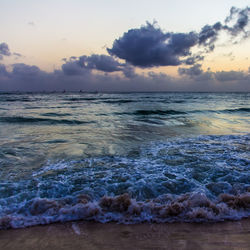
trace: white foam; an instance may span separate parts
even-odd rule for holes
[[[173,199],[166,198],[165,203],[163,199],[160,201],[151,200],[144,202],[138,201],[130,198],[128,194],[112,197],[103,197],[98,201],[91,201],[87,202],[83,201],[73,204],[64,204],[61,200],[34,199],[24,212],[17,211],[11,215],[2,216],[0,219],[0,228],[17,228],[49,223],[76,220],[92,220],[104,223],[113,221],[126,224],[130,223],[151,222],[155,222],[160,223],[177,221],[190,222],[207,222],[211,221],[236,220],[246,217],[250,217],[250,193],[238,195],[221,195],[220,199],[213,201],[208,198],[203,194],[197,193],[184,194]],[[72,228],[76,234],[81,234],[80,230],[73,222]]]
[[[135,223],[145,221],[157,222],[174,221],[218,221],[226,219],[239,219],[249,215],[249,207],[240,207],[241,202],[249,204],[240,196],[250,190],[249,180],[250,160],[247,153],[249,149],[249,135],[233,136],[204,136],[154,143],[138,149],[136,156],[111,156],[86,158],[80,161],[61,161],[54,163],[50,163],[33,173],[33,179],[17,181],[13,183],[5,181],[1,186],[0,209],[0,227],[21,227],[39,224],[44,224],[59,221],[65,221],[83,219],[103,222],[114,221],[122,223]],[[110,196],[112,201],[124,193],[130,193],[130,204],[126,212],[116,211],[116,205],[111,206],[111,210],[100,206],[100,202],[103,196]],[[220,201],[218,196],[223,193],[235,195],[234,201],[224,202]],[[86,196],[79,199],[81,193]],[[187,195],[188,199],[183,198]]]

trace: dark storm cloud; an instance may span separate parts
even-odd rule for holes
[[[81,65],[79,61],[80,60],[73,60],[65,62],[62,66],[62,70],[64,74],[69,76],[82,75],[88,72],[89,70],[82,66]]]
[[[145,25],[138,29],[131,29],[127,32],[123,34],[123,36],[115,40],[111,49],[107,49],[110,55],[123,59],[135,66],[143,67],[164,66],[172,65],[176,66],[181,64],[180,57],[190,55],[190,48],[197,43],[197,36],[194,32],[186,33],[164,33],[161,29],[157,27],[153,24],[148,23]]]
[[[208,47],[211,51],[213,48],[213,44],[217,37],[216,31],[220,28],[218,24],[211,26],[205,26],[199,34],[195,32],[183,33],[165,33],[153,24],[148,23],[145,25],[138,29],[131,29],[118,39],[114,40],[113,47],[107,50],[110,55],[118,57],[135,66],[143,67],[166,66],[175,66],[183,64],[187,64],[191,65],[205,58],[200,54],[196,55],[192,55],[191,50],[194,46],[198,45]]]
[[[199,33],[195,32],[183,33],[164,32],[154,24],[147,23],[146,25],[136,29],[131,29],[124,33],[123,36],[117,39],[113,43],[112,48],[108,48],[107,50],[110,55],[118,57],[135,66],[143,67],[166,66],[175,66],[183,64],[193,65],[204,58],[203,53],[208,53],[214,50],[216,42],[222,30],[228,32],[231,36],[235,37],[243,33],[245,38],[249,36],[249,32],[245,30],[249,23],[250,8],[240,9],[233,7],[231,10],[230,15],[226,18],[225,23],[217,22],[212,25],[205,25]],[[191,52],[192,48],[195,46],[203,50],[195,57]]]
[[[201,30],[198,36],[198,42],[201,47],[201,45],[203,46],[209,50],[211,51],[213,50],[215,46],[214,44],[218,38],[219,32],[222,28],[222,24],[219,22],[217,22],[217,23],[211,26],[212,25],[205,25]]]
[[[89,73],[93,70],[96,70],[107,73],[117,72],[119,71],[123,73],[125,77],[131,78],[135,76],[134,67],[128,64],[124,64],[120,63],[112,57],[107,55],[101,55],[93,54],[90,56],[86,56],[84,55],[80,57],[76,57],[72,56],[68,61],[66,58],[61,59],[65,62],[62,66],[62,69],[64,73],[64,74],[73,76],[76,75],[80,75]]]
[[[85,58],[86,67],[90,69],[94,69],[106,72],[111,72],[120,71],[121,69],[122,64],[121,64],[112,57],[110,56],[104,55],[100,55],[94,54]]]
[[[207,80],[213,78],[213,73],[209,71],[204,72],[201,68],[200,62],[204,60],[204,54],[211,52],[214,48],[217,40],[221,31],[227,31],[231,36],[236,36],[240,33],[244,33],[246,38],[246,33],[245,29],[248,25],[249,19],[249,8],[239,9],[232,7],[230,13],[224,23],[217,22],[212,25],[205,25],[200,32],[179,33],[167,32],[162,31],[155,23],[151,24],[147,22],[146,25],[136,29],[131,29],[123,34],[123,36],[115,40],[112,48],[107,49],[109,55],[103,55],[93,54],[89,56],[84,55],[79,57],[72,56],[68,59],[63,59],[62,71],[64,75],[73,77],[78,76],[78,77],[90,75],[93,75],[93,71],[97,71],[106,73],[121,72],[126,78],[130,79],[138,77],[135,71],[135,67],[145,68],[157,66],[169,66],[190,65],[190,68],[179,68],[178,72],[180,75],[202,80]],[[121,63],[114,57],[125,60],[125,63]],[[198,52],[192,53],[194,47],[198,48]]]
[[[101,55],[93,54],[90,56],[86,56],[84,55],[80,57],[72,57],[68,60],[64,58],[63,60],[66,63],[62,65],[63,71],[67,74],[72,75],[77,74],[81,74],[82,71],[93,70],[93,69],[105,72],[112,72],[119,71],[121,70],[123,65],[121,64],[112,57],[107,55]]]
[[[5,43],[0,43],[0,60],[3,59],[3,56],[10,56],[11,54],[11,53],[7,44]]]

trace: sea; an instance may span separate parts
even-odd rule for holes
[[[0,228],[20,228],[36,225],[78,220],[95,221],[103,223],[113,222],[131,224],[146,222],[153,223],[184,222],[217,222],[227,220],[239,220],[250,216],[250,93],[96,93],[69,93],[0,93]]]

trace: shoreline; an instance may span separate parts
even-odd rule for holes
[[[20,229],[16,229],[0,230],[0,249],[5,250],[17,249],[21,250],[34,249],[54,249],[52,250],[61,249],[134,249],[249,249],[250,243],[250,218],[237,221],[230,221],[211,223],[180,223],[182,222],[153,224],[147,223],[127,225],[112,223],[102,224],[97,222],[79,221],[61,223],[57,223],[46,225],[36,226]]]

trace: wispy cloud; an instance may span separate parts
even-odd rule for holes
[[[30,20],[27,24],[30,26],[34,26],[32,27],[36,26],[35,22],[31,21]]]
[[[3,58],[3,56],[10,56],[11,54],[8,44],[4,43],[0,43],[0,60],[4,59]]]

